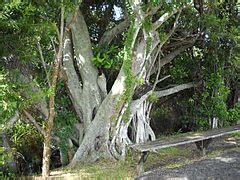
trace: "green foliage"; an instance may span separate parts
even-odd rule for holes
[[[177,59],[174,63],[174,66],[171,68],[170,73],[172,78],[179,82],[183,79],[187,77],[188,77],[190,71],[189,70],[186,66],[183,66],[181,61],[177,61]]]
[[[152,6],[154,7],[155,6],[161,5],[159,4],[163,2],[159,1],[160,0],[152,0],[150,1],[151,5]]]
[[[4,178],[5,179],[10,177],[13,178],[14,176],[15,175],[11,173],[6,171],[6,169],[2,168],[6,165],[7,161],[7,158],[11,158],[12,154],[7,153],[6,149],[5,148],[0,146],[0,168],[1,166],[0,171],[0,178]],[[1,139],[0,142],[1,144]],[[0,133],[1,135],[1,131]]]
[[[15,91],[15,85],[10,82],[6,79],[6,74],[2,69],[0,72],[0,118],[1,116],[0,124],[0,128],[2,128],[8,119],[12,117],[15,113],[18,107],[18,103],[21,98],[21,97],[18,92]]]
[[[42,134],[38,132],[34,125],[26,123],[22,121],[17,121],[19,122],[15,123],[12,129],[7,131],[8,136],[9,136],[11,141],[10,143],[13,153],[12,155],[20,167],[21,166],[26,166],[30,165],[28,163],[34,164],[35,167],[35,164],[37,168],[41,163],[41,159],[43,144],[43,138]],[[23,172],[18,172],[21,173],[25,173]]]
[[[44,41],[50,37],[56,35],[56,25],[51,22],[51,11],[47,15],[45,12],[45,8],[42,6],[36,6],[31,3],[22,2],[18,1],[16,2],[6,3],[1,6],[0,22],[0,30],[1,34],[0,40],[1,48],[0,55],[4,55],[7,56],[12,53],[12,50],[15,50],[15,55],[22,58],[20,60],[33,60],[38,58],[38,53],[36,47],[36,43],[42,39]]]
[[[66,92],[66,90],[62,81],[58,81],[57,83],[57,87],[58,91],[56,95],[56,114],[54,126],[54,130],[57,134],[60,137],[61,141],[59,145],[62,151],[67,151],[69,147],[68,146],[68,141],[67,141],[70,136],[72,132],[72,125],[77,122],[76,116],[73,110],[72,109],[72,105],[71,101]]]
[[[128,105],[128,106],[124,114],[123,119],[126,121],[128,121],[130,113],[130,109],[131,105],[132,97],[134,93],[134,85],[135,87],[134,78],[131,70],[132,66],[132,48],[133,36],[135,31],[133,23],[132,22],[128,31],[127,37],[125,42],[124,51],[124,55],[123,70],[126,77],[125,82],[124,80],[125,86],[125,90],[123,96],[123,101],[125,101]]]
[[[225,7],[221,4],[216,4],[211,7],[212,11],[203,15],[199,21],[196,18],[195,21],[185,19],[188,17],[194,17],[190,14],[194,13],[190,10],[185,11],[181,17],[183,24],[181,28],[188,30],[189,26],[198,27],[197,21],[200,23],[200,28],[205,28],[204,32],[206,33],[204,41],[204,44],[200,44],[196,43],[193,49],[187,51],[176,58],[171,65],[170,72],[172,80],[179,84],[190,80],[201,81],[202,85],[193,92],[194,96],[192,97],[188,97],[188,101],[182,102],[183,106],[187,112],[184,113],[183,120],[186,122],[192,122],[196,123],[197,127],[203,129],[211,128],[209,122],[212,118],[217,118],[219,121],[219,127],[226,126],[236,123],[238,117],[239,111],[238,105],[231,109],[227,104],[231,89],[230,82],[239,79],[239,70],[240,66],[239,62],[239,34],[240,32],[238,26],[239,18],[234,17],[234,13],[229,11],[233,5],[233,4],[226,3]],[[189,22],[185,25],[183,22]]]
[[[3,146],[2,148],[2,143],[3,143],[1,139],[0,140],[0,167],[3,167],[5,163],[7,155],[5,152],[5,150]],[[0,135],[2,135],[3,127],[0,127]],[[0,168],[0,177],[3,176],[3,173]]]
[[[114,69],[119,68],[122,62],[121,61],[119,52],[120,50],[118,46],[112,45],[111,45],[109,49],[107,46],[96,46],[93,48],[94,54],[93,63],[96,67],[108,69]]]
[[[146,54],[148,55],[150,52],[152,43],[152,39],[149,33],[151,31],[152,27],[152,18],[148,16],[144,19],[144,20],[142,24],[142,26],[144,30],[147,34],[146,45]]]
[[[224,83],[224,78],[223,74],[224,72],[220,69],[222,68],[218,68],[217,72],[208,74],[209,68],[206,72],[205,75],[204,87],[203,91],[200,96],[201,105],[199,106],[197,111],[198,111],[202,118],[198,118],[197,124],[201,127],[208,127],[207,124],[208,124],[208,120],[215,117],[219,119],[220,120],[219,125],[221,126],[225,126],[230,125],[236,122],[237,117],[239,109],[238,107],[229,110],[226,103],[230,90]]]
[[[21,82],[11,82],[15,84],[16,88],[16,92],[18,92],[20,94],[25,94],[25,92],[28,92],[28,97],[25,97],[23,101],[23,97],[22,99],[18,99],[17,104],[18,102],[18,109],[26,108],[34,104],[39,101],[43,98],[48,97],[51,92],[51,89],[47,88],[42,90],[40,88],[37,90],[34,88],[39,86],[39,83],[34,80],[31,82],[25,82],[27,83]]]
[[[148,97],[150,102],[154,103],[155,101],[155,103],[158,102],[159,99],[158,96],[157,96],[152,93],[150,93]]]
[[[202,130],[206,130],[211,128],[209,122],[209,120],[205,118],[199,118],[199,120],[198,118],[196,124],[198,128],[198,129]]]
[[[226,103],[227,97],[229,93],[229,89],[224,85],[222,77],[223,76],[218,73],[213,73],[208,76],[206,76],[205,86],[205,90],[202,94],[202,103],[207,104],[208,104],[208,109],[210,106],[212,110],[211,114],[214,116],[218,114],[219,116],[221,113],[221,111],[225,111],[226,109]],[[223,114],[225,114],[224,112]]]
[[[232,134],[231,137],[238,139],[240,139],[240,132],[239,132]]]
[[[35,144],[39,141],[42,141],[42,136],[36,129],[32,124],[28,124],[20,122],[19,122],[15,124],[11,132],[12,136],[11,137],[11,141],[13,142],[16,149],[29,148],[25,145],[30,145]]]
[[[146,45],[146,54],[149,54],[151,49],[152,41],[151,37],[149,35],[147,36]]]
[[[209,44],[204,56],[203,57],[205,60],[205,66],[202,70],[204,77],[204,87],[203,91],[200,96],[201,98],[201,106],[199,110],[204,118],[204,120],[198,120],[204,124],[206,124],[206,119],[210,119],[216,116],[220,121],[220,126],[225,126],[230,125],[236,122],[238,115],[239,109],[237,105],[234,109],[228,109],[227,104],[227,99],[229,95],[230,91],[229,87],[227,85],[228,81],[237,76],[237,71],[235,71],[235,68],[239,68],[239,66],[231,66],[232,70],[228,69],[225,69],[226,63],[233,63],[232,57],[236,57],[236,55],[232,54],[233,56],[230,55],[232,50],[237,46],[232,43],[235,38],[235,34],[230,34],[225,28],[229,27],[231,22],[228,21],[224,18],[213,17],[211,14],[207,19],[206,23],[208,27],[209,31],[210,44]]]
[[[170,110],[168,107],[160,107],[156,108],[154,111],[153,110],[151,115],[153,119],[166,119],[169,114]]]
[[[147,16],[144,20],[142,24],[142,26],[146,33],[148,33],[152,28],[152,22],[151,17]]]
[[[170,74],[172,79],[177,84],[179,84],[187,82],[192,78],[192,74],[193,72],[198,70],[198,66],[196,65],[198,62],[198,57],[193,58],[186,52],[187,53],[183,53],[175,58],[175,60],[170,64],[172,65],[169,71]],[[195,50],[195,48],[193,51],[194,54]]]
[[[237,123],[240,119],[240,102],[238,102],[235,106],[234,108],[230,109],[229,108],[227,120],[228,124],[231,124],[229,125]]]
[[[165,32],[160,32],[162,33],[159,33],[160,42],[165,42],[166,41],[168,36],[167,35]]]

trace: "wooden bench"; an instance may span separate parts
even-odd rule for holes
[[[143,172],[143,167],[144,163],[146,160],[149,153],[157,150],[169,147],[175,147],[173,146],[183,145],[191,143],[196,143],[198,149],[200,149],[204,155],[206,154],[206,150],[212,139],[218,137],[228,135],[233,133],[240,132],[240,124],[231,127],[218,129],[209,130],[209,131],[191,133],[183,134],[177,137],[172,137],[165,139],[158,139],[156,140],[138,144],[130,145],[129,148],[136,152],[138,155],[138,169],[139,173]]]

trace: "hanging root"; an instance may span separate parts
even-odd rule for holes
[[[139,101],[142,103],[135,103],[136,107],[132,108],[132,113],[128,121],[129,122],[124,122],[122,118],[125,111],[127,107],[127,105],[123,108],[118,119],[116,126],[113,133],[113,137],[111,142],[110,145],[110,150],[113,156],[117,159],[124,159],[126,155],[127,150],[127,146],[133,142],[140,143],[145,142],[151,140],[156,140],[155,135],[151,127],[150,126],[150,121],[149,114],[151,109],[152,103],[151,105],[147,99],[143,101]],[[129,135],[128,130],[131,129],[131,133],[132,135],[131,140],[128,135]],[[132,124],[131,128],[128,127]]]
[[[126,123],[124,122],[122,117],[126,110],[128,105],[125,105],[121,111],[119,116],[118,119],[116,126],[113,132],[113,136],[112,140],[110,144],[110,150],[113,156],[117,159],[124,159],[126,154],[126,147],[127,145],[132,143],[128,136],[127,130],[128,132],[128,127],[131,121],[131,119]]]
[[[147,99],[142,103],[141,103],[137,110],[136,111],[135,115],[133,117],[135,123],[132,124],[136,126],[135,128],[134,126],[135,132],[135,142],[138,143],[142,143],[151,140],[155,140],[156,138],[154,133],[151,127],[150,126],[150,121],[149,114],[151,109],[151,105]]]

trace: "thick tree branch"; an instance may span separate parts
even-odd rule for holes
[[[114,27],[108,31],[105,32],[102,36],[99,42],[99,45],[109,45],[113,39],[115,37],[119,34],[123,32],[124,32],[124,30],[130,25],[130,21],[128,18],[126,19],[120,23],[118,24]]]
[[[65,82],[68,89],[69,94],[75,110],[79,121],[82,121],[82,117],[81,98],[82,91],[83,91],[81,82],[78,76],[74,66],[74,61],[72,45],[72,44],[69,32],[66,36],[64,40],[63,53],[63,61],[62,65],[64,73],[66,77],[66,81]]]
[[[183,90],[198,86],[199,85],[192,82],[190,83],[189,83],[178,85],[174,87],[164,90],[160,91],[153,91],[151,90],[149,91],[140,98],[136,100],[132,101],[131,109],[133,110],[134,109],[138,109],[139,106],[148,98],[151,93],[159,98],[164,97],[169,95],[174,94]],[[135,113],[135,111],[132,111],[132,117]]]
[[[78,102],[83,113],[82,121],[84,122],[84,128],[88,129],[86,128],[91,124],[93,117],[93,112],[94,108],[98,109],[102,101],[99,88],[97,82],[99,74],[98,69],[94,65],[92,61],[93,57],[92,47],[89,34],[85,20],[81,11],[77,11],[76,22],[70,25],[72,37],[72,42],[74,49],[74,56],[79,73],[81,78],[82,84],[82,93],[78,97],[74,96]]]
[[[154,66],[152,63],[149,70],[149,75],[147,76],[149,76],[157,72],[160,67],[160,69],[164,66],[169,63],[173,60],[174,60],[175,57],[184,51],[188,48],[192,47],[195,41],[194,39],[194,42],[191,43],[187,45],[183,46],[182,46],[168,54],[162,58],[160,60],[160,66],[158,67],[159,66]],[[154,57],[153,62],[155,62],[159,52],[156,52],[156,56],[155,54]]]
[[[14,116],[12,117],[8,120],[6,128],[9,129],[11,129],[16,121],[19,119],[19,113],[20,112],[16,111]]]
[[[169,63],[178,55],[182,52],[189,48],[193,46],[193,43],[185,46],[182,46],[179,48],[168,54],[164,57],[161,59],[160,66],[161,68],[165,65]]]
[[[145,94],[140,98],[136,100],[132,101],[131,108],[131,114],[130,118],[134,117],[133,116],[136,112],[136,111],[144,101],[148,98],[151,93],[159,98],[164,97],[169,95],[174,94],[183,90],[198,86],[198,84],[192,83],[185,83],[187,84],[183,84],[176,86],[175,87],[160,91],[153,91],[151,90]]]
[[[194,87],[198,86],[198,84],[195,84],[191,82],[191,83],[182,84],[177,86],[175,86],[175,87],[160,91],[154,91],[153,94],[154,95],[158,97],[159,98],[164,97],[169,95],[174,94],[180,91]]]

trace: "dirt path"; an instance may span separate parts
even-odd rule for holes
[[[222,149],[221,153],[215,157],[213,157],[198,161],[178,168],[168,169],[161,169],[161,167],[152,171],[145,172],[143,175],[137,178],[142,180],[145,179],[227,179],[240,180],[240,151],[239,142],[235,142],[234,148],[229,142],[223,141],[225,142],[220,142],[216,143],[211,147],[210,151],[218,148]]]

